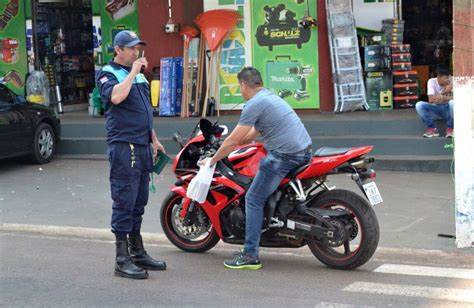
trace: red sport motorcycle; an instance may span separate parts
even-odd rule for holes
[[[379,239],[379,224],[372,206],[383,201],[374,181],[376,175],[371,166],[375,159],[365,156],[372,150],[372,146],[351,148],[319,148],[309,163],[294,170],[283,180],[275,193],[271,195],[264,209],[264,218],[260,246],[267,247],[298,248],[307,245],[316,258],[329,267],[341,269],[354,269],[366,263],[373,255],[377,247]],[[187,186],[199,170],[197,163],[200,159],[214,155],[221,143],[221,139],[227,128],[201,118],[188,141],[184,141],[179,134],[175,134],[174,139],[182,148],[174,160],[172,168],[177,177],[177,181],[164,201],[161,210],[161,225],[168,239],[177,247],[188,252],[204,252],[214,247],[220,240],[232,244],[243,244],[245,236],[245,194],[258,170],[260,160],[268,154],[262,144],[256,143],[240,146],[225,159],[216,164],[215,172],[207,198],[204,203],[200,204],[186,197]],[[329,187],[327,179],[329,175],[350,174],[362,191],[366,199],[351,191]]]

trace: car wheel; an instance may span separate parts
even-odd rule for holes
[[[42,123],[37,127],[34,138],[33,151],[33,160],[35,163],[42,164],[50,162],[53,158],[56,150],[56,141],[54,131],[50,125],[46,123]]]

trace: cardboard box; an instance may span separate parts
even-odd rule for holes
[[[392,58],[392,62],[396,63],[397,62],[411,62],[411,53],[392,53],[391,58]]]
[[[393,62],[392,65],[392,69],[395,71],[408,71],[412,70],[412,67],[411,62]]]
[[[365,61],[377,60],[382,58],[389,57],[390,57],[391,53],[390,49],[388,46],[376,45],[371,45],[364,47],[364,55]]]
[[[385,25],[403,25],[405,24],[405,20],[397,19],[384,19],[383,21],[382,19],[382,24]]]
[[[414,108],[415,106],[418,101],[418,97],[416,96],[402,96],[400,97],[394,97],[393,101],[393,105],[394,109],[401,109]]]
[[[418,98],[418,84],[416,83],[413,83],[409,84],[395,84],[393,87],[393,92],[395,97],[404,96],[417,96]]]
[[[365,79],[366,89],[366,93],[367,101],[369,105],[372,110],[376,110],[382,108],[392,108],[392,77],[390,72],[371,72],[367,74]]]
[[[391,44],[391,50],[392,54],[395,53],[408,53],[411,51],[411,47],[410,44]]]
[[[418,75],[416,71],[412,70],[413,71],[394,71],[392,72],[393,76],[393,83],[396,84],[410,84],[417,83],[418,77]]]

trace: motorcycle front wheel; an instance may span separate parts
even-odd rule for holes
[[[171,192],[170,192],[163,202],[161,209],[161,224],[164,232],[168,239],[177,247],[187,252],[204,252],[211,249],[218,243],[220,239],[204,211],[199,207],[195,208],[200,219],[196,219],[192,224],[186,223],[180,216],[180,211],[181,211],[184,199],[181,195]]]

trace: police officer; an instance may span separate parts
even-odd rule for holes
[[[114,37],[114,46],[115,54],[114,59],[104,66],[97,76],[97,85],[100,90],[101,98],[105,105],[105,110],[108,151],[110,170],[111,196],[113,200],[111,224],[112,231],[116,238],[116,257],[115,274],[119,276],[136,279],[144,279],[148,277],[147,270],[166,270],[166,262],[157,261],[150,257],[144,249],[140,232],[144,208],[148,201],[149,187],[149,175],[152,170],[153,160],[158,150],[166,152],[153,129],[153,118],[150,100],[150,90],[148,82],[140,72],[143,67],[147,68],[147,60],[143,57],[139,57],[141,49],[147,44],[131,31],[121,31]]]

